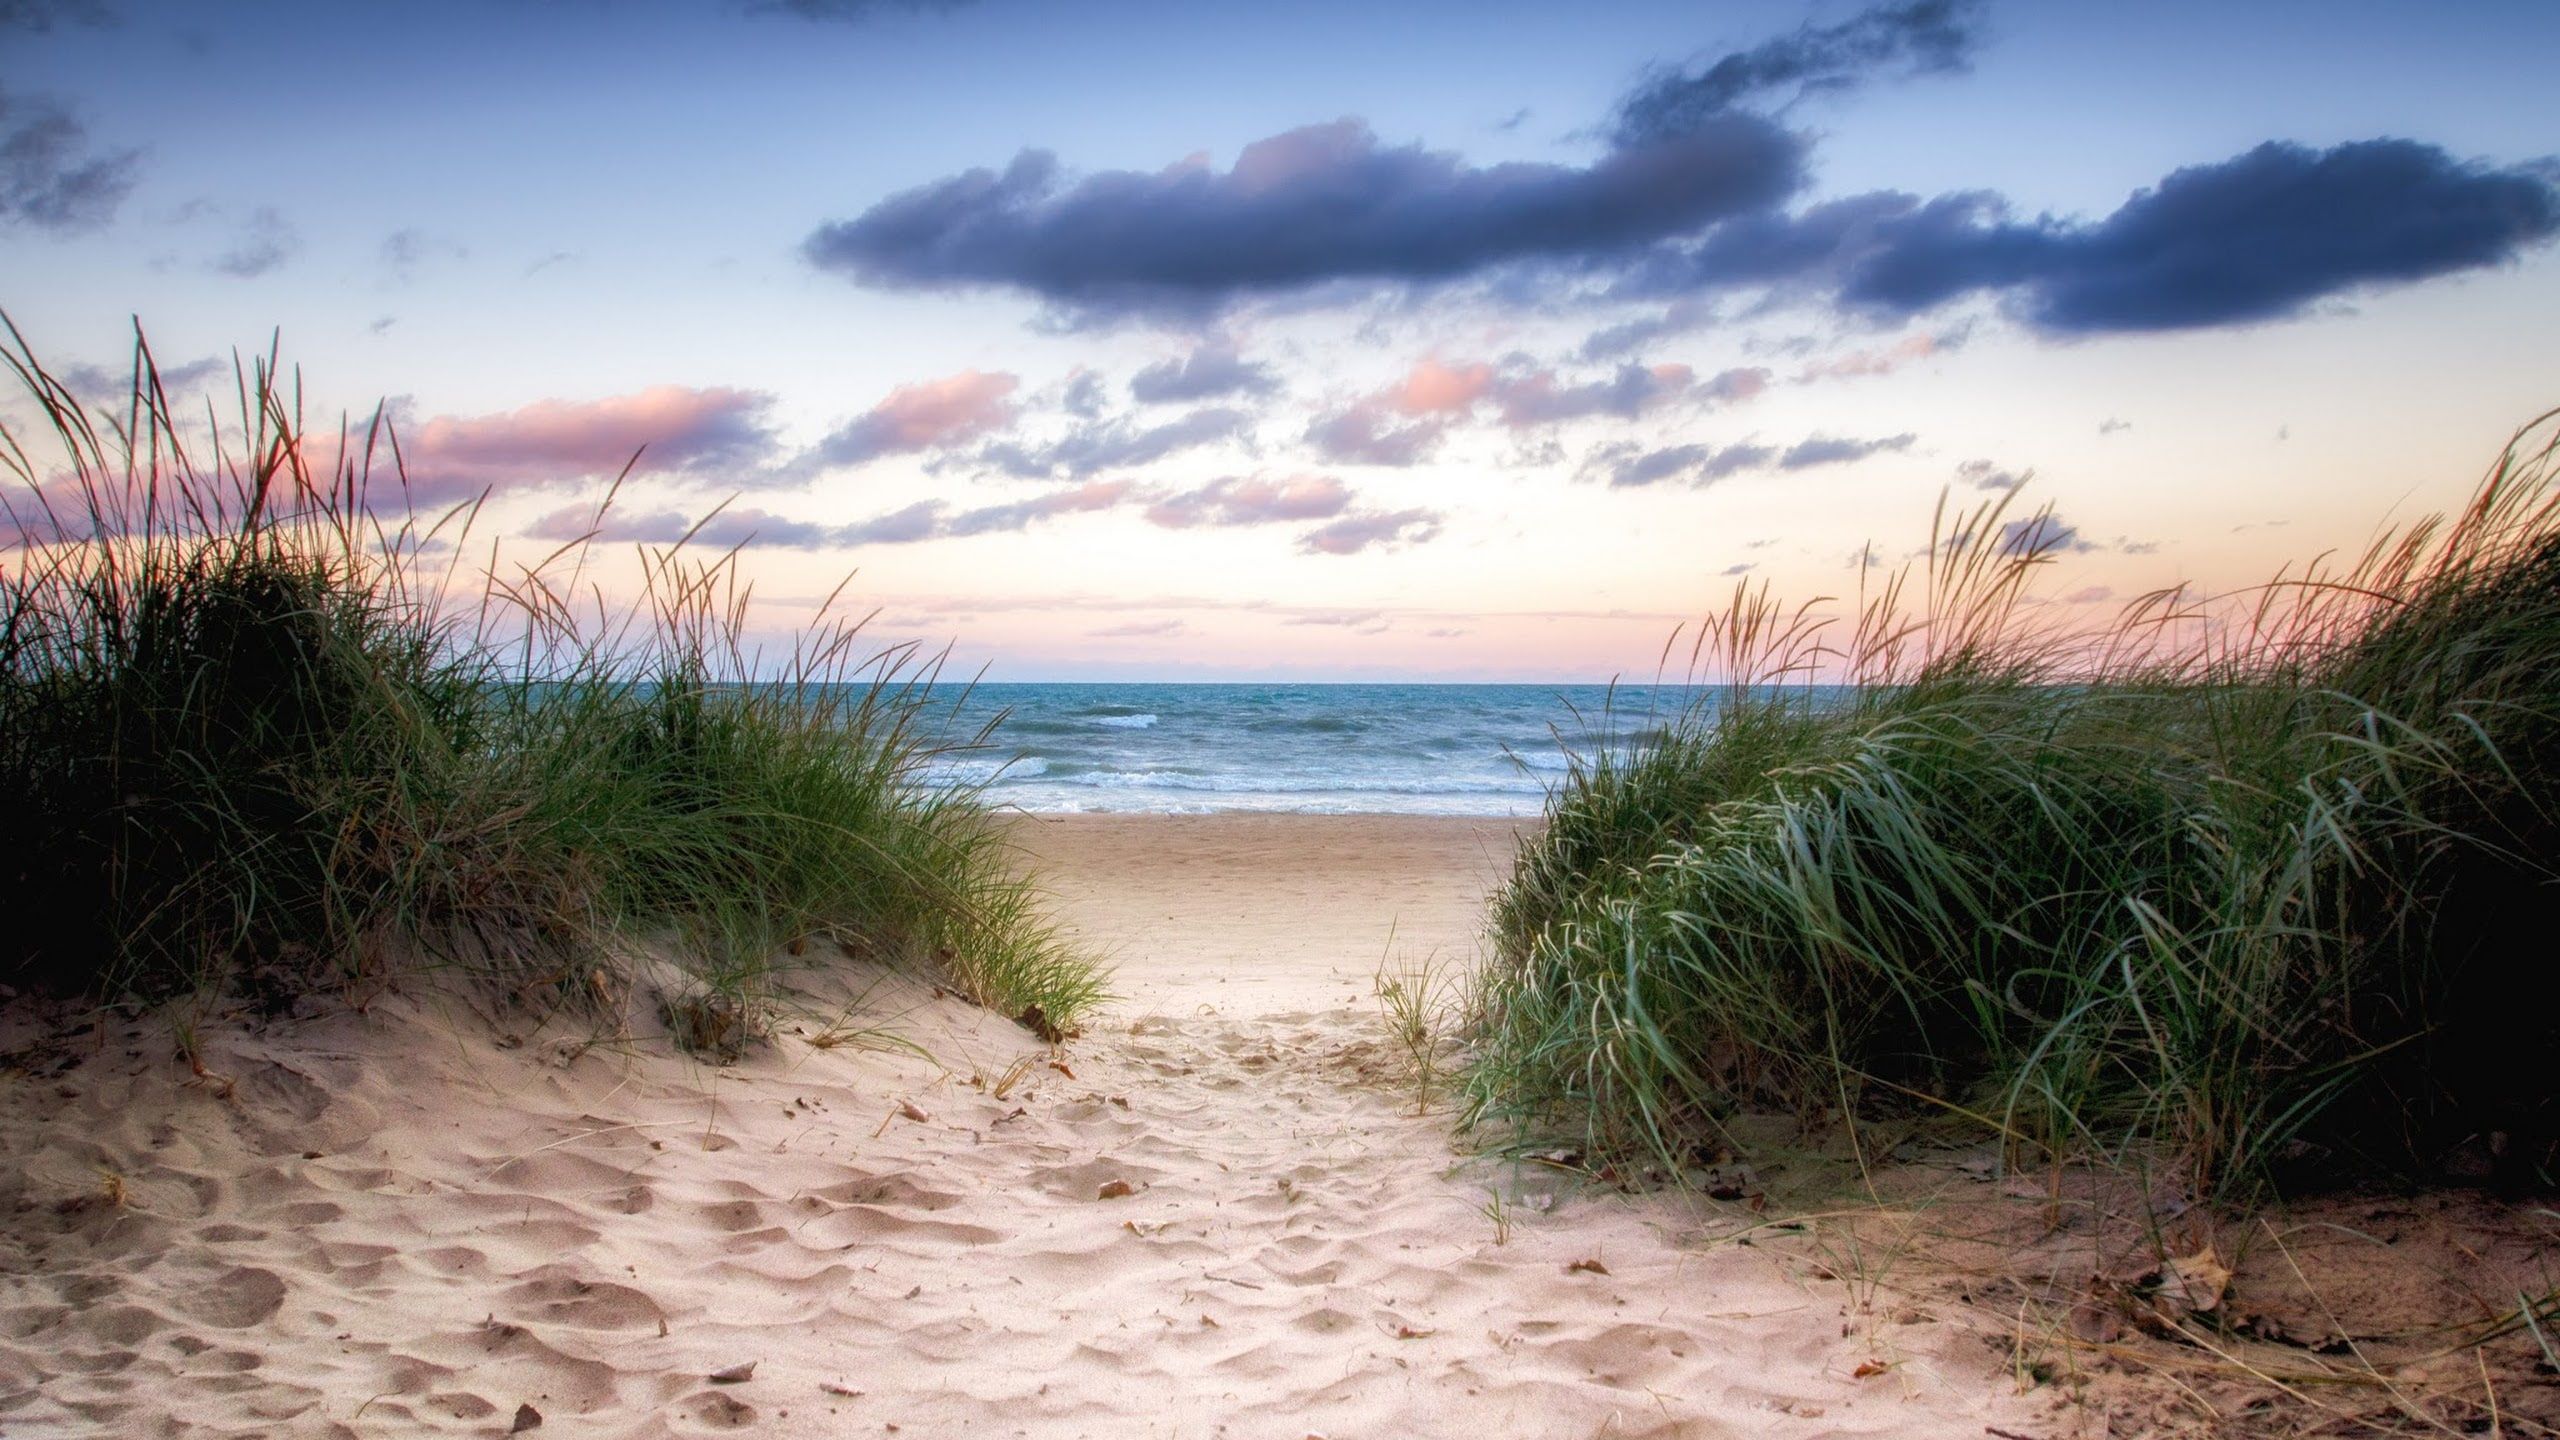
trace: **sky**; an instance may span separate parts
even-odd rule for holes
[[[1204,4],[1119,0],[185,0],[0,0],[0,304],[47,364],[102,400],[122,381],[137,321],[175,389],[223,394],[236,356],[279,347],[314,415],[389,416],[420,508],[484,499],[474,541],[531,556],[591,532],[617,555],[679,538],[739,550],[766,624],[788,629],[847,575],[879,642],[919,640],[992,679],[1593,681],[1649,677],[1673,631],[1750,581],[1796,601],[1853,592],[1865,554],[1898,564],[1926,545],[1932,512],[2024,486],[2013,514],[2051,507],[2043,602],[2070,616],[2174,583],[2225,591],[2464,497],[2514,430],[2560,400],[2545,338],[2560,331],[2560,112],[2541,70],[2560,33],[2549,3],[1513,3]]]

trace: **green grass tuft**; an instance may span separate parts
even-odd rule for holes
[[[45,370],[13,326],[4,359],[36,423],[0,432],[0,462],[18,481],[0,537],[0,898],[15,937],[0,962],[11,983],[115,1002],[247,989],[279,1003],[320,988],[359,993],[423,969],[457,970],[536,1010],[595,1005],[628,993],[627,956],[662,952],[689,976],[688,1014],[744,1027],[786,967],[837,953],[937,966],[971,1000],[1066,1027],[1103,997],[1101,974],[1041,916],[998,821],[973,787],[930,785],[938,662],[906,648],[873,654],[831,605],[776,654],[752,647],[736,552],[702,556],[682,544],[642,551],[636,602],[604,601],[591,542],[572,542],[531,568],[465,567],[473,509],[412,519],[389,426],[325,442],[307,431],[271,357],[241,367],[238,414],[192,426],[172,412],[146,345],[137,342],[130,395],[116,410],[94,413]]]
[[[2169,1158],[2198,1195],[2246,1196],[2271,1182],[2485,1164],[2513,1183],[2550,1182],[2560,1118],[2560,977],[2546,940],[2560,922],[2560,524],[2552,416],[2519,435],[2465,511],[2391,533],[2351,565],[2312,568],[2240,596],[2147,595],[2098,631],[2056,631],[2027,587],[2056,558],[2043,517],[2010,521],[2008,495],[1938,523],[1925,565],[1862,597],[1844,637],[1816,609],[1787,610],[1749,586],[1705,626],[1692,662],[1728,677],[1645,745],[1579,758],[1497,902],[1468,1107],[1473,1120],[1578,1132],[1595,1149],[1680,1164],[1738,1111],[1780,1111],[1869,1147],[1878,1121],[1935,1118],[2002,1138],[2017,1164]]]

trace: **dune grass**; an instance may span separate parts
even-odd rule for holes
[[[471,542],[476,507],[415,518],[389,426],[315,436],[271,356],[240,367],[236,412],[194,421],[173,411],[146,344],[137,341],[129,395],[100,409],[64,387],[11,328],[5,358],[29,424],[0,432],[0,462],[15,480],[0,541],[0,903],[13,922],[0,969],[11,984],[117,1003],[244,991],[280,1004],[321,989],[355,995],[430,969],[459,974],[537,1011],[622,1003],[641,955],[672,959],[683,980],[663,1003],[705,1049],[732,1049],[785,968],[836,953],[935,966],[969,999],[1066,1028],[1103,994],[1099,971],[1058,939],[977,790],[925,781],[936,747],[935,659],[904,648],[874,653],[832,602],[774,654],[754,647],[737,557],[676,545],[643,550],[636,601],[608,601],[591,538],[512,567]]]
[[[2390,532],[2352,563],[2315,565],[2242,595],[2152,594],[2097,628],[2064,626],[2033,594],[2067,533],[2047,515],[2012,516],[2013,495],[1938,520],[1925,561],[1882,582],[1837,623],[1748,586],[1704,626],[1692,663],[1724,678],[1646,745],[1579,757],[1495,906],[1467,1115],[1675,1168],[1730,1142],[1722,1123],[1735,1113],[1780,1111],[1869,1151],[1927,1119],[2001,1140],[2014,1164],[2135,1163],[2166,1169],[2197,1197],[2244,1198],[2277,1183],[2480,1165],[2515,1186],[2554,1181],[2560,974],[2549,950],[2560,897],[2560,518],[2553,416],[2520,433],[2463,512]]]

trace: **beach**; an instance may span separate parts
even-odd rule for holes
[[[1181,1436],[1969,1435],[2024,1410],[1993,1349],[1955,1327],[1848,1315],[1845,1295],[1778,1247],[1684,1247],[1695,1219],[1675,1201],[1582,1190],[1551,1170],[1472,1158],[1402,1080],[1370,989],[1382,961],[1469,948],[1481,896],[1509,860],[1510,823],[1417,816],[1040,817],[1019,822],[1070,928],[1115,963],[1119,1002],[1060,1049],[909,976],[853,987],[813,976],[774,1039],[726,1068],[690,1062],[639,1019],[611,1038],[416,994],[205,1025],[198,1076],[151,1021],[75,1040],[6,1080],[8,1254],[0,1287],[0,1434],[497,1435],[537,1422],[557,1434]]]

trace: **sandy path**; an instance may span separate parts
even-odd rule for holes
[[[70,1070],[9,1078],[0,1137],[16,1165],[0,1186],[0,1435],[504,1435],[530,1405],[550,1435],[1286,1436],[1981,1435],[1988,1420],[2042,1434],[1998,1375],[1991,1349],[1947,1326],[1844,1327],[1842,1296],[1769,1247],[1681,1250],[1668,1202],[1567,1196],[1454,1153],[1445,1123],[1375,1084],[1382,1051],[1367,982],[1395,924],[1400,948],[1463,948],[1506,838],[1467,822],[1219,819],[1045,824],[1034,834],[1074,927],[1117,952],[1129,1000],[1054,1066],[1019,1028],[907,988],[874,992],[870,1009],[933,1056],[811,1046],[797,1036],[719,1072],[671,1058],[658,1038],[600,1050],[551,1033],[508,1047],[479,1019],[405,1007],[229,1032],[211,1048],[235,1095],[193,1085],[149,1031],[120,1034]],[[1493,1192],[1516,1218],[1503,1237],[1483,1209]],[[752,1379],[714,1384],[711,1373],[753,1360]]]

